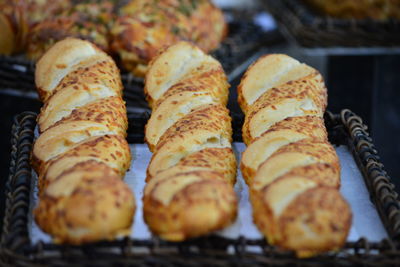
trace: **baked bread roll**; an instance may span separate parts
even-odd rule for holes
[[[165,50],[151,62],[145,80],[145,93],[152,110],[152,114],[146,126],[145,133],[146,140],[153,154],[147,170],[147,183],[144,193],[144,218],[152,232],[167,240],[179,241],[206,234],[225,227],[234,221],[237,211],[237,201],[233,187],[236,175],[236,161],[231,146],[232,137],[231,119],[225,105],[227,100],[229,84],[221,66],[215,59],[206,55],[198,48],[188,42],[179,42]]]
[[[4,13],[0,13],[0,55],[9,55],[13,53],[15,48],[14,47],[14,46],[16,42],[16,33],[13,26],[12,19],[9,15]]]
[[[26,41],[27,33],[29,25],[27,25],[28,22],[26,18],[26,6],[25,1],[17,0],[12,1],[10,0],[0,0],[0,54],[6,55],[10,55],[18,52],[23,48]]]
[[[50,1],[42,0],[0,0],[0,54],[10,54],[23,51],[30,60],[38,60],[54,43],[68,37],[73,37],[91,41],[104,51],[112,55],[118,54],[123,66],[137,76],[144,77],[149,61],[156,55],[158,50],[181,40],[188,40],[195,43],[206,52],[216,49],[227,34],[227,28],[222,11],[213,5],[210,0],[160,0],[108,1],[93,0],[87,1],[54,0]]]
[[[33,146],[32,165],[39,176],[39,203],[34,212],[37,224],[54,238],[54,242],[77,244],[115,238],[129,234],[135,208],[133,193],[121,179],[130,165],[131,157],[129,146],[126,140],[127,121],[125,104],[121,97],[123,89],[119,73],[112,59],[90,42],[77,39],[68,38],[55,44],[37,63],[35,77],[40,99],[45,103],[38,117],[38,129],[40,134]]]
[[[270,244],[274,244],[284,249],[295,251],[299,257],[307,257],[323,252],[338,249],[344,244],[351,224],[351,212],[349,206],[338,191],[340,184],[340,164],[334,149],[328,141],[323,116],[327,103],[327,94],[322,77],[316,70],[285,55],[273,54],[262,57],[247,70],[238,88],[239,103],[245,114],[245,120],[242,131],[244,141],[248,146],[242,155],[241,170],[250,190],[250,196],[253,208],[253,219],[258,228],[265,236]]]
[[[187,40],[193,42],[206,52],[216,49],[224,38],[227,32],[227,27],[221,10],[214,6],[210,0],[182,0],[178,1],[172,0],[135,0],[130,2],[120,10],[120,14],[111,32],[113,37],[112,48],[120,56],[123,66],[137,76],[144,76],[149,62],[153,57],[157,55],[157,51],[163,47],[171,45],[180,40]]]
[[[56,42],[68,37],[73,37],[87,40],[95,44],[105,52],[110,52],[109,47],[109,30],[114,20],[115,13],[113,13],[114,5],[112,1],[86,1],[72,5],[56,16],[43,19],[33,26],[29,34],[29,40],[27,48],[27,55],[29,59],[36,60],[42,55]]]
[[[11,54],[20,52],[25,50],[28,40],[29,30],[40,21],[56,16],[71,6],[70,0],[54,0],[50,1],[44,0],[0,0],[0,54],[10,55]]]
[[[400,19],[400,0],[306,0],[306,3],[310,5],[320,12],[324,15],[341,18],[350,19],[366,19],[368,18],[378,20],[387,20],[391,18],[396,19]]]

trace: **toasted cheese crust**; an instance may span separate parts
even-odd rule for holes
[[[90,1],[83,1],[71,5],[60,12],[56,16],[44,17],[32,26],[29,35],[29,40],[27,48],[27,57],[33,60],[37,60],[55,43],[69,37],[84,39],[94,43],[105,52],[110,52],[109,43],[109,29],[115,16],[113,12],[114,6],[113,1],[97,1],[90,3]]]
[[[245,114],[245,119],[242,131],[244,141],[249,147],[242,153],[241,170],[250,190],[250,197],[253,209],[254,222],[270,243],[278,246],[283,249],[295,251],[298,257],[308,257],[324,252],[337,249],[344,245],[351,223],[351,212],[347,203],[339,193],[340,179],[340,164],[334,149],[328,141],[323,121],[323,115],[327,102],[327,93],[322,77],[316,70],[285,55],[271,54],[260,58],[246,72],[238,88],[238,101]]]
[[[120,1],[86,1],[54,0],[50,1],[38,0],[2,0],[0,4],[0,54],[11,54],[21,52],[25,52],[28,58],[35,61],[39,60],[44,53],[57,42],[69,37],[87,40],[95,44],[104,51],[112,55],[118,55],[122,66],[128,71],[139,77],[143,77],[148,67],[149,62],[164,48],[182,40],[191,41],[207,53],[218,48],[220,44],[227,34],[227,26],[222,11],[213,4],[211,0],[142,0]]]
[[[346,1],[324,0],[306,0],[307,4],[308,4],[313,8],[325,15],[328,15],[334,17],[349,19],[368,19],[381,20],[396,19],[400,19],[400,6],[398,1],[382,0],[360,0]]]
[[[37,63],[35,76],[39,94],[44,103],[38,119],[39,136],[34,143],[31,162],[39,178],[39,203],[34,212],[36,221],[41,228],[53,237],[54,241],[59,243],[80,244],[103,240],[110,240],[129,234],[135,209],[135,199],[130,189],[121,179],[129,167],[131,160],[130,148],[126,140],[127,120],[125,104],[122,98],[122,86],[119,72],[111,58],[91,43],[77,39],[68,38],[54,45]]]
[[[237,201],[233,186],[236,176],[236,160],[231,145],[232,137],[231,119],[228,111],[225,107],[228,94],[228,86],[225,75],[219,63],[214,59],[206,55],[198,48],[188,42],[179,42],[165,50],[151,61],[145,80],[145,92],[153,112],[146,126],[146,140],[153,155],[147,170],[147,183],[144,193],[144,217],[152,232],[167,240],[180,241],[207,234],[227,226],[235,219],[237,211]]]
[[[220,63],[211,57],[205,55],[201,50],[186,42],[180,42],[177,44],[167,48],[151,62],[151,67],[146,74],[144,91],[147,99],[152,110],[152,115],[146,126],[145,138],[151,151],[154,151],[156,145],[159,141],[164,132],[192,110],[208,104],[219,104],[226,105],[228,98],[228,85],[225,74]]]
[[[112,47],[114,51],[120,55],[124,67],[138,76],[144,76],[151,59],[157,55],[158,51],[164,47],[169,46],[181,40],[191,41],[200,47],[203,51],[208,52],[216,49],[224,38],[227,32],[227,27],[222,12],[208,0],[200,0],[196,1],[184,0],[181,1],[169,0],[158,1],[154,0],[135,0],[128,3],[121,11],[121,15],[117,20],[111,31],[113,38]]]
[[[50,1],[38,0],[0,0],[0,54],[9,55],[26,51],[31,28],[42,20],[53,18],[71,7],[71,1],[67,0],[54,0]]]

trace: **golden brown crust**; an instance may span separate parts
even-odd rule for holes
[[[340,169],[339,160],[335,151],[332,145],[325,141],[321,141],[310,138],[307,138],[302,140],[288,144],[288,145],[284,146],[278,150],[273,154],[269,157],[271,158],[282,153],[288,153],[293,152],[305,154],[309,155],[314,158],[322,159],[323,161],[328,163],[334,165],[335,169]]]
[[[147,169],[147,183],[144,194],[144,212],[145,220],[153,232],[162,238],[172,241],[180,241],[219,230],[233,222],[237,212],[237,201],[233,186],[236,174],[236,160],[231,145],[232,136],[231,119],[225,106],[228,94],[228,86],[225,75],[219,63],[191,44],[184,42],[180,42],[166,49],[159,55],[153,59],[146,77],[145,92],[152,108],[152,115],[146,127],[146,140],[150,148],[154,153]]]
[[[263,94],[272,88],[280,86],[288,82],[305,77],[316,70],[284,54],[268,54],[261,57],[250,66],[244,74],[238,87],[238,101],[240,106],[244,113],[247,113],[247,109],[251,105]]]
[[[283,249],[295,251],[299,257],[309,257],[322,252],[339,249],[346,240],[347,235],[351,225],[351,212],[347,203],[336,189],[332,187],[320,185],[316,183],[290,200],[279,217],[275,216],[272,207],[264,200],[274,190],[278,190],[279,187],[268,187],[262,191],[258,191],[252,192],[251,197],[255,223],[268,239],[268,241],[279,246]],[[285,179],[303,179],[289,176]],[[315,239],[315,234],[319,237]]]
[[[238,103],[242,111],[246,114],[249,105],[247,100],[245,98],[243,92],[244,91],[243,86],[247,78],[250,74],[250,70],[252,70],[255,65],[259,62],[261,62],[264,58],[268,56],[268,54],[266,55],[264,55],[259,58],[248,67],[246,71],[243,75],[241,79],[241,81],[237,88],[238,98]]]
[[[259,136],[271,126],[277,122],[290,116],[301,116],[310,115],[321,116],[326,106],[327,100],[324,86],[321,87],[323,81],[318,73],[314,73],[310,75],[298,80],[286,82],[287,83],[276,88],[272,88],[262,95],[248,108],[243,127],[243,139],[246,144],[248,144],[255,138]],[[270,113],[270,116],[261,116],[261,118],[256,117],[256,115],[263,114],[263,112]],[[257,129],[261,124],[262,130]],[[280,110],[285,110],[284,114]]]
[[[0,14],[0,54],[7,55],[13,54],[15,42],[16,37],[13,28],[11,20],[4,14]]]
[[[342,247],[345,241],[350,228],[352,215],[348,204],[341,196],[339,192],[333,188],[325,187],[310,189],[299,196],[290,203],[279,220],[280,229],[283,233],[282,240],[276,243],[286,249],[295,250],[300,257],[302,257],[332,250],[336,250]],[[303,224],[309,225],[311,231],[324,238],[319,240],[309,236],[304,230],[298,226]],[[300,214],[303,216],[298,216]]]
[[[72,5],[55,16],[44,17],[33,26],[29,34],[29,40],[27,50],[27,55],[30,59],[37,60],[55,43],[69,37],[84,39],[94,43],[105,52],[110,52],[109,45],[109,27],[114,18],[113,10],[114,6],[112,1],[99,1],[94,3],[85,2]]]
[[[148,122],[145,129],[145,139],[148,144],[151,151],[153,152],[156,144],[158,143],[160,138],[165,132],[169,128],[177,121],[195,109],[205,104],[218,103],[226,106],[228,95],[226,77],[221,66],[217,66],[210,69],[205,66],[200,66],[188,74],[189,77],[181,80],[169,88],[154,104],[152,108],[153,115]]]
[[[110,130],[117,133],[122,136],[126,136],[126,131],[128,127],[127,115],[124,111],[125,107],[125,103],[121,97],[110,97],[98,100],[88,104],[78,109],[74,109],[69,116],[62,118],[62,120],[57,122],[52,126],[56,126],[59,124],[68,122],[73,121],[89,121],[98,123],[106,125]]]
[[[160,103],[164,102],[168,98],[172,96],[177,95],[184,92],[190,92],[199,93],[204,91],[208,92],[220,103],[225,106],[226,106],[228,99],[228,92],[227,88],[229,87],[226,76],[221,65],[212,68],[208,70],[207,67],[209,66],[201,66],[197,68],[190,73],[188,78],[183,79],[178,83],[169,88],[168,91],[163,94],[161,98],[156,101],[153,109],[157,109]]]
[[[221,105],[205,105],[194,110],[190,113],[179,120],[164,133],[157,144],[155,151],[156,152],[169,143],[174,141],[174,139],[185,139],[189,135],[195,135],[196,132],[211,132],[211,134],[219,135],[220,138],[225,138],[231,142],[232,138],[231,118],[229,116],[229,110]],[[210,142],[215,140],[206,140]],[[200,137],[199,134],[196,135]]]
[[[90,57],[87,62],[83,61],[75,70],[70,72],[63,78],[59,84],[59,86],[54,89],[55,93],[59,87],[65,87],[72,84],[89,84],[93,83],[96,84],[100,83],[111,89],[117,93],[118,95],[122,96],[122,92],[123,86],[120,78],[120,74],[119,70],[111,58],[103,56],[105,55],[103,54],[97,58]],[[92,62],[96,61],[96,63]]]
[[[262,136],[270,134],[273,132],[279,132],[277,131],[287,130],[292,131],[306,135],[311,138],[314,138],[320,140],[327,140],[328,136],[327,131],[325,127],[323,118],[316,116],[300,116],[298,117],[289,117],[276,123],[270,127],[268,131],[264,132]]]
[[[22,0],[27,4],[26,7],[27,16],[29,21],[29,25],[34,25],[39,22],[45,19],[51,18],[57,16],[71,8],[72,4],[70,0],[54,0],[50,1],[36,0]]]
[[[315,140],[327,141],[327,134],[322,117],[312,116],[302,116],[300,117],[290,117],[276,123],[260,136],[253,140],[251,143],[243,153],[241,163],[240,165],[243,176],[247,184],[250,184],[252,179],[255,175],[259,165],[282,146],[307,138],[312,138]],[[268,146],[268,149],[258,149],[261,147],[265,147]]]
[[[344,244],[351,225],[351,214],[349,206],[338,191],[340,184],[340,163],[333,147],[329,144],[322,116],[326,108],[327,98],[326,89],[321,75],[313,69],[285,55],[273,54],[261,58],[251,66],[242,80],[238,90],[240,104],[245,114],[245,121],[243,127],[243,140],[249,146],[242,155],[241,170],[250,188],[250,197],[253,209],[254,222],[270,243],[278,246],[283,249],[295,251],[298,257],[308,257],[324,252],[338,249]]]
[[[174,166],[193,167],[206,168],[211,169],[223,175],[225,181],[227,181],[232,185],[234,185],[236,181],[236,159],[234,154],[232,148],[207,148],[191,154],[184,158],[178,163]]]
[[[112,59],[102,52],[93,44],[79,39],[72,38],[68,38],[63,41],[54,44],[46,54],[40,58],[36,65],[35,76],[35,83],[38,90],[39,96],[42,101],[46,102],[49,97],[54,94],[54,90],[59,86],[60,81],[71,72],[83,66],[87,67],[100,60],[108,60],[112,62]]]
[[[0,2],[0,54],[4,54],[8,55],[20,52],[25,50],[28,43],[28,37],[30,29],[41,20],[58,15],[61,12],[71,6],[70,1],[58,0],[49,1],[33,0],[5,0]]]
[[[26,17],[24,10],[25,5],[23,3],[19,3],[19,1],[2,1],[0,4],[0,8],[1,12],[0,17],[0,54],[8,55],[19,52],[23,47],[26,42],[26,36],[28,27]]]
[[[222,12],[208,0],[192,1],[187,0],[177,1],[169,0],[165,1],[145,0],[135,0],[128,3],[121,11],[121,15],[117,20],[111,31],[113,37],[112,48],[120,55],[124,67],[138,76],[143,76],[148,68],[147,66],[151,59],[156,56],[158,50],[171,45],[181,40],[191,41],[200,47],[203,51],[208,52],[217,48],[227,33],[227,27]]]
[[[104,133],[112,134],[112,132],[108,132],[106,127],[104,125],[97,123],[82,121],[74,121],[72,122],[64,123],[51,128],[45,131],[35,140],[32,153],[32,163],[36,172],[41,172],[43,165],[49,160],[78,145],[85,140],[92,137],[101,135]]]
[[[392,18],[400,19],[400,2],[397,0],[346,0],[342,1],[334,0],[306,0],[306,2],[324,15],[341,18],[356,19],[363,19],[370,18],[380,20],[386,20]]]
[[[191,175],[204,175],[200,179],[190,183],[174,194],[173,198],[168,204],[164,204],[154,197],[160,193],[155,191],[164,184],[158,184],[154,189],[144,196],[144,214],[146,222],[150,226],[152,231],[164,239],[172,241],[182,241],[191,238],[201,236],[220,229],[233,222],[237,212],[236,196],[230,185],[223,180],[210,178],[217,173],[204,171],[193,174],[180,173],[169,179],[163,180],[170,182],[172,178],[177,181],[183,181]]]
[[[172,166],[185,157],[198,150],[211,147],[217,147],[221,148],[230,146],[232,131],[230,122],[229,111],[221,105],[206,105],[195,110],[179,120],[165,132],[154,149],[154,153],[147,170],[148,180],[159,172]]]
[[[321,185],[322,185],[338,189],[340,188],[340,170],[337,164],[333,163],[318,162],[303,166],[299,166],[292,169],[288,172],[280,177],[279,180],[285,177],[294,176],[299,176],[306,177],[311,180]]]
[[[119,235],[123,236],[129,233],[135,207],[133,196],[128,186],[122,182],[119,175],[106,165],[95,161],[88,161],[80,164],[58,176],[46,189],[41,196],[38,207],[34,210],[35,220],[42,229],[54,237],[54,241],[58,243],[79,244],[101,240],[112,239]],[[74,180],[79,179],[79,184],[71,185],[71,178]]]
[[[190,43],[183,41],[162,50],[150,63],[148,72],[146,74],[144,92],[151,108],[165,95],[166,99],[171,94],[178,94],[172,91],[188,90],[193,91],[193,87],[197,87],[195,91],[205,91],[209,92],[217,98],[227,102],[227,93],[229,85],[225,74],[220,63],[210,56],[206,56],[199,48]]]
[[[144,76],[149,62],[163,47],[171,45],[181,40],[185,40],[193,42],[206,52],[210,52],[218,47],[227,34],[227,26],[222,11],[209,0],[177,0],[146,0],[124,1],[128,3],[117,11],[115,1],[82,1],[60,0],[45,1],[41,0],[8,0],[0,2],[0,33],[0,53],[9,54],[24,51],[29,59],[37,60],[55,43],[69,37],[84,39],[94,43],[104,51],[111,54],[118,53],[123,66],[137,76]]]
[[[32,153],[32,165],[39,176],[39,203],[34,212],[37,223],[43,230],[52,236],[55,242],[75,244],[114,239],[121,236],[129,235],[135,207],[134,197],[128,186],[121,179],[130,165],[131,155],[129,146],[125,139],[127,127],[127,120],[125,104],[121,97],[123,89],[118,69],[110,58],[91,43],[77,39],[68,38],[54,45],[38,62],[35,75],[39,93],[45,103],[38,118],[40,136],[35,141]]]
[[[128,143],[123,136],[115,135],[105,135],[103,136],[95,137],[91,138],[86,141],[51,160],[46,162],[42,172],[40,172],[39,183],[39,189],[42,190],[63,171],[74,168],[76,164],[90,160],[95,160],[103,163],[115,170],[117,174],[123,177],[127,169],[129,168],[131,160],[131,155]]]
[[[149,23],[142,21],[138,18],[127,16],[120,16],[117,20],[111,32],[113,36],[112,49],[120,55],[124,68],[130,71],[136,76],[144,76],[146,72],[148,63],[153,57],[157,55],[157,51],[178,41],[178,40],[165,25],[160,23],[156,24],[151,24],[149,28]],[[153,40],[150,42],[146,40]]]

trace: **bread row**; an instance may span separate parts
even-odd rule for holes
[[[36,222],[43,230],[51,235],[56,242],[78,244],[129,235],[135,209],[135,199],[130,189],[122,180],[131,162],[130,148],[126,140],[127,121],[125,104],[122,98],[122,85],[119,71],[111,58],[99,49],[87,41],[69,38],[55,44],[38,62],[36,67],[35,80],[39,95],[44,104],[37,119],[39,135],[34,144],[32,155],[32,165],[38,174],[39,202],[34,212]]]
[[[153,114],[146,125],[145,138],[153,154],[147,170],[147,184],[144,191],[143,203],[144,218],[152,232],[167,240],[178,241],[210,233],[225,227],[235,221],[237,210],[237,201],[233,186],[236,180],[236,159],[231,147],[232,137],[231,119],[226,106],[229,86],[224,72],[219,62],[203,53],[200,49],[186,42],[180,42],[165,50],[151,62],[145,80],[145,93]]]
[[[35,78],[40,98],[44,103],[38,118],[39,137],[33,147],[32,164],[39,177],[40,200],[34,214],[39,226],[59,242],[78,244],[106,239],[112,239],[129,234],[135,207],[133,194],[121,179],[130,165],[131,155],[125,138],[127,126],[126,111],[122,95],[122,86],[118,70],[110,57],[89,42],[77,39],[66,39],[53,46],[37,63]],[[322,77],[316,70],[285,55],[268,55],[261,58],[249,68],[238,87],[239,103],[244,112],[243,139],[247,147],[242,156],[241,169],[250,191],[254,222],[270,243],[283,249],[295,251],[301,258],[340,248],[345,243],[351,222],[351,213],[348,205],[338,191],[340,184],[340,164],[334,149],[329,143],[322,116],[326,108],[327,94]],[[161,51],[151,62],[145,80],[145,94],[152,112],[145,130],[145,140],[153,154],[148,166],[143,199],[144,219],[153,233],[168,241],[180,241],[208,234],[230,225],[237,216],[237,198],[233,188],[236,181],[236,159],[231,145],[232,139],[231,119],[227,107],[229,85],[221,64],[189,42],[179,42]]]
[[[180,40],[189,40],[197,44],[206,52],[216,49],[226,34],[227,28],[222,12],[208,0],[193,1],[189,0],[143,0],[121,1],[102,1],[94,0],[84,1],[58,0],[54,1],[38,0],[0,0],[0,54],[10,55],[16,53],[25,52],[29,59],[36,60],[55,43],[67,37],[74,37],[88,40],[94,43],[104,51],[119,58],[124,68],[137,76],[144,76],[148,63],[161,47],[170,45]]]
[[[253,219],[258,228],[265,236],[270,244],[276,245],[284,249],[295,251],[299,257],[307,257],[323,252],[341,248],[345,242],[351,225],[351,210],[339,191],[340,181],[340,163],[335,151],[329,142],[323,120],[323,116],[327,103],[327,93],[322,77],[318,71],[285,55],[273,54],[262,57],[247,70],[238,88],[239,103],[245,115],[245,119],[242,131],[244,141],[248,147],[243,153],[241,163],[242,173],[249,187],[251,201],[253,209]]]

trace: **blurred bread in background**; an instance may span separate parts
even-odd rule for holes
[[[133,0],[121,9],[117,20],[112,30],[112,48],[120,57],[125,68],[138,76],[144,76],[149,61],[156,55],[160,48],[168,46],[181,40],[185,40],[193,42],[205,52],[209,52],[217,48],[226,35],[227,31],[227,26],[224,19],[222,11],[215,6],[208,0],[199,0],[195,1],[189,0],[165,0],[161,1],[153,0]]]
[[[74,37],[90,41],[95,44],[105,52],[110,53],[109,46],[109,30],[114,20],[114,3],[111,1],[82,1],[79,3],[71,6],[55,16],[49,16],[33,26],[29,34],[29,42],[27,48],[27,57],[35,61],[50,48],[55,43],[67,37]]]
[[[0,0],[0,54],[9,55],[25,52],[29,59],[36,61],[55,43],[67,37],[73,37],[90,41],[107,53],[115,56],[124,68],[137,76],[144,76],[148,64],[160,49],[171,45],[182,40],[193,42],[207,53],[218,48],[227,33],[227,26],[222,11],[209,0],[159,0],[103,1],[99,0],[71,1],[57,0],[53,1],[41,0]]]
[[[305,2],[312,6],[318,11],[329,16],[341,18],[347,18],[364,19],[369,18],[379,20],[383,20],[387,19],[392,18],[400,19],[400,0],[305,0]]]
[[[8,55],[24,51],[28,42],[28,36],[30,29],[40,21],[56,16],[71,6],[71,1],[55,0],[50,1],[42,0],[0,0],[0,54]]]

